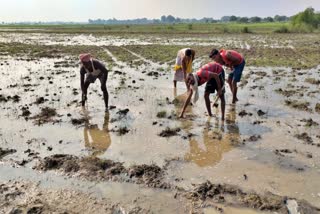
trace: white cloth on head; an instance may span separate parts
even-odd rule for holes
[[[199,97],[198,86],[198,77],[196,73],[191,74],[193,75],[194,79],[194,83],[195,84],[191,85],[191,89],[192,89],[194,93],[193,100],[193,104],[194,104],[198,101]]]

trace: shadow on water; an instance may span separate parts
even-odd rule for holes
[[[235,118],[236,112],[233,108],[227,114],[227,120],[225,126],[224,122],[220,123],[220,120],[216,118],[215,121],[214,127],[210,124],[211,118],[208,119],[205,126],[202,130],[202,139],[198,139],[192,136],[189,141],[190,150],[185,156],[185,160],[190,161],[201,167],[211,166],[217,164],[223,158],[223,154],[231,150],[234,145],[240,143],[240,135],[238,126],[235,122]]]
[[[85,146],[90,152],[92,156],[96,156],[104,154],[110,146],[111,144],[111,139],[108,127],[109,125],[109,117],[110,117],[108,112],[106,112],[104,116],[104,120],[101,130],[97,124],[90,123],[89,119],[85,124],[83,131]]]

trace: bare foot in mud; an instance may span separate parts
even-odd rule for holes
[[[234,104],[239,101],[238,98],[236,98],[232,100],[232,104]]]

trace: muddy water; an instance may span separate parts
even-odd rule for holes
[[[46,176],[42,177],[32,170],[21,168],[13,170],[6,168],[25,160],[29,163],[25,165],[28,169],[36,163],[37,158],[62,153],[83,156],[96,156],[122,162],[126,165],[155,163],[161,167],[166,165],[167,170],[165,179],[170,183],[188,190],[194,185],[208,180],[214,183],[234,184],[244,189],[256,191],[260,193],[268,191],[283,196],[306,200],[316,206],[320,207],[319,158],[319,126],[306,126],[302,120],[311,118],[320,125],[320,118],[313,108],[320,99],[319,86],[306,83],[306,78],[319,78],[320,67],[303,71],[293,71],[287,68],[246,68],[244,75],[248,77],[248,83],[239,90],[239,102],[235,105],[230,104],[231,98],[230,89],[226,87],[226,120],[221,122],[219,108],[214,110],[215,116],[211,118],[207,117],[203,98],[195,106],[189,107],[185,119],[177,119],[185,96],[185,86],[180,83],[177,90],[172,89],[171,73],[160,73],[159,77],[146,75],[151,71],[155,71],[160,65],[142,67],[137,70],[130,68],[112,56],[117,65],[110,71],[107,85],[110,95],[109,103],[114,107],[105,114],[99,80],[89,87],[88,106],[82,109],[79,103],[81,95],[79,80],[78,66],[69,59],[43,59],[35,61],[19,60],[10,57],[2,59],[4,63],[0,66],[1,82],[0,94],[7,98],[16,95],[20,96],[18,103],[11,99],[1,102],[0,144],[2,148],[16,149],[16,153],[5,156],[2,160],[4,164],[1,168],[1,179],[6,180],[19,176],[24,179],[42,183],[46,188]],[[171,193],[160,193],[156,190],[142,189],[134,185],[118,184],[95,184],[81,183],[82,191],[92,185],[91,193],[99,192],[103,195],[115,195],[115,202],[127,203],[131,198],[123,194],[117,195],[113,191],[120,193],[125,189],[127,194],[137,197],[142,194],[137,203],[151,206],[155,210],[162,212],[161,205],[171,203],[166,198],[172,198]],[[287,97],[275,92],[279,88],[296,90],[290,99],[310,102],[309,107],[312,111],[298,110],[284,104]],[[45,106],[56,109],[57,115],[49,123],[39,124],[32,118]],[[167,127],[180,129],[176,136],[164,138],[158,135]],[[308,144],[294,136],[305,132],[311,137],[313,144]],[[248,213],[251,211],[234,208],[224,208],[231,213]],[[22,117],[22,107],[28,107],[31,113],[29,117]],[[57,62],[67,61],[70,67],[56,67]],[[168,208],[171,212],[179,208],[174,200]],[[84,123],[72,125],[72,119],[85,119]],[[119,128],[125,128],[130,131],[122,136],[118,132]],[[157,118],[157,112],[166,111],[165,118]],[[74,189],[73,180],[63,184]],[[54,186],[59,187],[59,179],[50,181]],[[39,97],[44,97],[44,103],[35,104]],[[214,213],[214,210],[207,209],[205,213]],[[258,116],[259,109],[265,114]],[[156,199],[145,201],[149,197]],[[106,50],[107,54],[112,55],[110,51]],[[204,93],[201,87],[200,96]],[[306,96],[310,92],[312,96]]]

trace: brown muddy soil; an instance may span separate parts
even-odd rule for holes
[[[34,116],[33,116],[29,118],[34,120],[34,124],[39,125],[41,125],[47,123],[54,123],[59,122],[59,120],[54,118],[57,114],[56,109],[48,107],[43,107],[45,108],[41,108],[41,112],[38,114]]]
[[[210,202],[236,206],[248,207],[259,210],[264,211],[270,211],[278,213],[285,214],[289,212],[287,207],[286,202],[289,198],[276,195],[269,192],[263,195],[252,192],[245,192],[240,189],[236,186],[229,185],[223,184],[213,184],[208,181],[195,187],[191,192],[185,193],[186,197],[191,200],[195,201],[196,206],[200,207],[204,204],[208,205]],[[299,201],[299,213],[319,213],[320,209],[315,207],[304,201]]]
[[[182,130],[179,128],[173,128],[167,127],[166,129],[162,130],[159,134],[159,136],[164,137],[169,137],[178,135],[178,133]]]
[[[68,175],[74,175],[75,173],[80,177],[88,179],[88,180],[103,181],[131,182],[139,184],[143,184],[149,187],[157,188],[161,188],[165,189],[170,188],[170,185],[162,181],[164,171],[159,167],[155,165],[134,165],[130,167],[125,168],[122,163],[109,160],[100,159],[95,157],[87,157],[81,158],[70,155],[56,154],[49,157],[44,158],[35,168],[35,169],[44,171],[53,170],[63,171],[62,172]]]
[[[286,105],[287,105],[293,108],[300,110],[308,111],[312,111],[313,110],[309,107],[310,105],[310,103],[309,102],[305,102],[296,100],[285,100]]]
[[[16,152],[16,150],[12,149],[2,149],[0,146],[0,160],[5,156]]]

